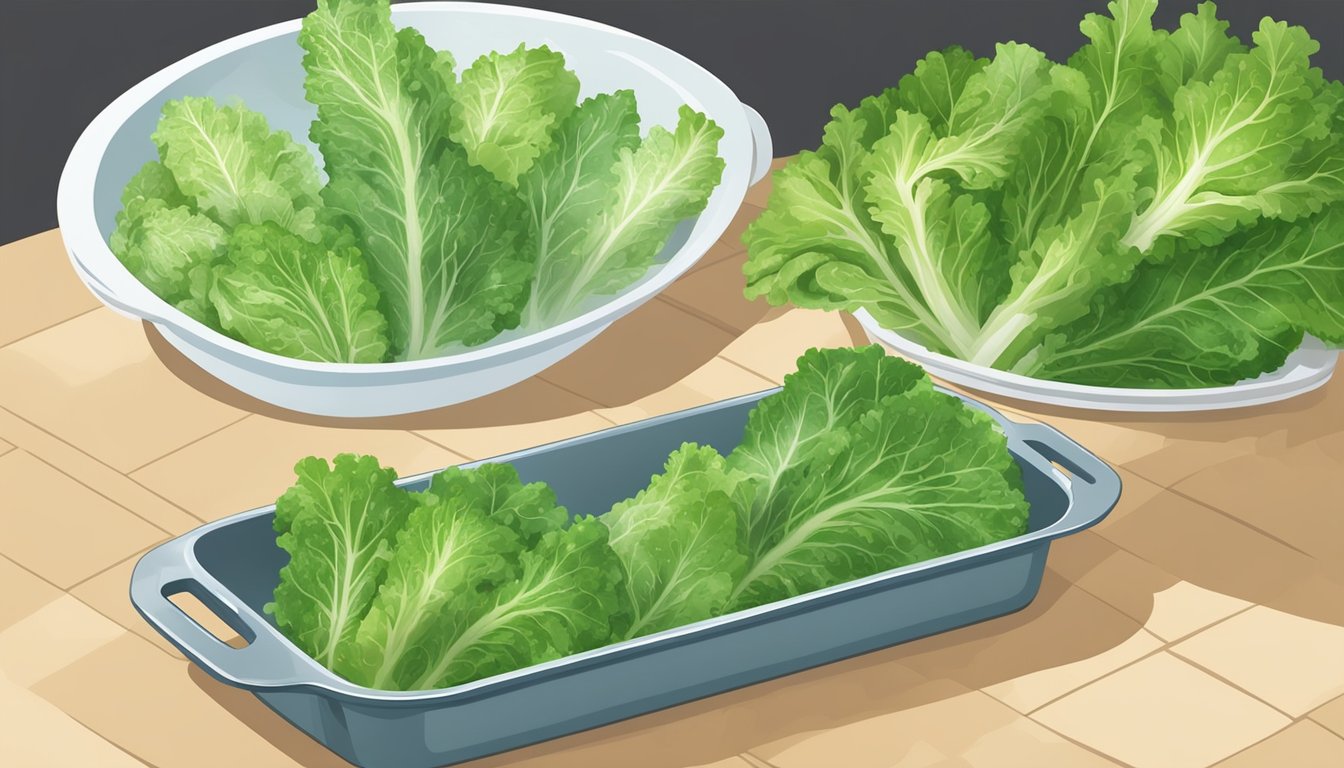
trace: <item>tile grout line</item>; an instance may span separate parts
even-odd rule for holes
[[[56,589],[63,594],[68,594],[68,591],[51,580],[14,559],[8,555],[0,552],[0,557],[7,561],[16,567],[35,577]]]
[[[6,349],[11,346],[68,322],[104,308],[106,307],[100,303],[99,305],[84,311],[42,327],[17,338],[11,340],[0,346],[0,349]]]
[[[0,413],[5,413],[43,434],[89,460],[101,466],[192,519],[203,523],[207,521],[199,517],[148,487],[87,452],[0,404]],[[120,503],[113,501],[119,506],[153,526],[173,536],[170,532]],[[37,453],[20,444],[15,445],[36,458],[40,458]],[[111,498],[91,486],[80,483],[104,498]]]
[[[1270,532],[1262,529],[1220,508],[1189,495],[1172,487],[1167,490],[1178,497],[1215,512],[1224,517],[1237,523],[1313,560],[1319,559],[1314,555],[1303,550]]]
[[[24,449],[23,453],[53,470],[60,475],[83,487],[112,504],[116,507],[141,520],[156,530],[168,537],[174,537],[173,533],[144,517],[97,489],[68,473],[35,453]]]
[[[758,757],[748,750],[740,753],[737,756],[753,768],[776,768],[773,764]]]
[[[243,411],[240,417],[189,441],[160,455],[150,459],[131,469],[121,473],[128,478],[133,474],[158,461],[173,455],[222,431],[238,424],[257,414],[251,412]]]
[[[669,296],[659,295],[658,299],[671,306],[696,317],[737,338],[760,323],[754,323],[747,329],[738,328],[731,325],[714,316],[673,298]]]
[[[722,360],[736,367],[761,379],[769,384],[769,388],[776,388],[782,386],[763,373],[752,369],[720,354],[715,357]]]
[[[1125,669],[1167,650],[1167,646],[1161,638],[1153,635],[1162,644],[1145,654],[1122,665],[1096,678],[1071,689],[1064,693],[1054,697],[1022,714],[1036,721],[1033,716],[1041,710],[1059,701]],[[1147,630],[1142,630],[1151,635]]]
[[[1184,662],[1202,671],[1238,691],[1261,703],[1287,718],[1290,725],[1298,720],[1293,715],[1229,679],[1189,657],[1179,653],[1173,649],[1168,649],[1170,653]]]

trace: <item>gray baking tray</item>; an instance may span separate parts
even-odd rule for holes
[[[288,555],[274,544],[273,505],[218,520],[159,546],[142,557],[132,575],[131,600],[142,616],[195,663],[225,684],[249,690],[292,724],[354,764],[368,768],[427,768],[464,761],[599,726],[1018,610],[1036,597],[1051,540],[1097,524],[1119,499],[1120,481],[1113,469],[1061,433],[1043,425],[1013,423],[982,403],[963,398],[1001,423],[1010,449],[1022,469],[1030,511],[1028,533],[1013,539],[885,572],[808,594],[450,688],[409,692],[378,691],[349,683],[324,669],[286,639],[263,611]],[[602,511],[644,487],[672,450],[687,440],[710,445],[727,454],[740,441],[750,409],[771,390],[513,453],[490,461],[512,463],[524,481],[546,481],[573,513]],[[184,592],[194,595],[247,641],[247,647],[233,648],[216,639],[166,598]],[[399,481],[412,490],[427,486],[429,473]]]

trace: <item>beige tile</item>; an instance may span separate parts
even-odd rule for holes
[[[0,676],[0,721],[5,724],[0,730],[0,754],[8,765],[26,768],[70,768],[74,766],[93,768],[143,768],[143,764],[34,693]]]
[[[1058,575],[1047,572],[1038,595],[1032,603],[1016,613],[912,642],[899,647],[901,663],[930,680],[948,679],[972,689],[988,688],[1000,683],[1111,654],[1139,631],[1138,623],[1082,590],[1067,584]]]
[[[1113,766],[1110,762],[1062,738],[980,692],[970,692],[936,702],[859,721],[793,741],[781,749],[778,745],[764,745],[751,753],[780,768],[806,768],[841,765],[851,768],[887,768],[894,765],[909,766],[971,765],[986,768],[1018,766]]]
[[[1204,768],[1288,726],[1289,719],[1265,704],[1163,651],[1099,680],[1033,713],[1032,718],[1070,738],[1136,768]]]
[[[314,454],[329,459],[340,452],[370,453],[405,476],[463,462],[463,458],[421,437],[404,431],[339,429],[291,423],[253,415],[148,465],[132,474],[133,479],[205,521],[272,503],[294,481],[293,466],[301,459]]]
[[[13,451],[0,458],[0,488],[4,489],[6,501],[0,508],[0,547],[9,558],[62,588],[66,588],[153,543],[168,538],[165,533],[24,451]]]
[[[667,388],[710,360],[729,344],[733,334],[670,304],[656,299],[645,304],[613,325],[579,350],[542,373],[541,378],[598,405],[609,407],[627,404]]]
[[[144,552],[140,552],[73,587],[70,593],[89,606],[126,629],[149,641],[169,655],[182,660],[186,658],[146,622],[136,611],[129,599],[129,587],[133,569]]]
[[[1315,721],[1331,730],[1340,736],[1344,738],[1344,696],[1341,696],[1313,711],[1309,717]]]
[[[1174,641],[1252,605],[1244,600],[1212,591],[1179,579],[1160,568],[1113,544],[1094,532],[1088,531],[1060,540],[1052,545],[1048,567],[1062,574],[1073,583],[1111,605],[1143,625],[1145,629],[1165,641]]]
[[[1,405],[122,472],[129,471],[243,417],[244,413],[203,395],[171,374],[152,352],[140,325],[103,308],[80,316],[0,349],[0,376],[7,384],[0,392]]]
[[[0,630],[3,630],[54,600],[62,594],[57,588],[6,557],[0,556]]]
[[[1323,561],[1344,562],[1344,494],[1344,459],[1331,453],[1327,440],[1317,440],[1270,455],[1245,455],[1203,469],[1175,485],[1174,490],[1229,514]],[[1344,432],[1332,438],[1344,447]]]
[[[1197,634],[1173,647],[1172,651],[1213,672],[1294,717],[1298,717],[1344,693],[1344,628],[1303,618],[1262,606],[1255,606]]]
[[[742,395],[770,389],[775,386],[772,382],[745,370],[723,359],[715,358],[664,390],[649,395],[629,404],[614,408],[599,409],[597,413],[613,422],[622,424],[677,411]]]
[[[57,229],[51,230],[5,245],[0,251],[0,318],[0,346],[4,345],[97,307],[100,303],[76,277]]]
[[[1321,567],[1313,559],[1225,515],[1170,492],[1156,496],[1096,530],[1105,539],[1157,566],[1180,581],[1187,581],[1209,591],[1253,603],[1263,604],[1333,623],[1344,623],[1344,584],[1320,576]],[[1302,597],[1293,595],[1311,586]]]
[[[526,448],[544,445],[573,437],[603,430],[612,427],[612,422],[592,412],[583,412],[560,418],[530,423],[515,423],[489,427],[422,430],[416,433],[430,440],[470,459],[489,459]]]
[[[772,309],[763,298],[748,301],[743,294],[745,282],[741,268],[746,260],[746,253],[739,253],[708,267],[682,277],[661,294],[661,298],[689,311],[735,333],[742,333],[770,314]]]
[[[1154,595],[1152,613],[1144,627],[1165,641],[1172,642],[1245,609],[1252,604],[1244,600],[1208,590],[1188,582],[1181,581]]]
[[[127,634],[38,683],[33,690],[87,727],[145,761],[158,766],[191,766],[195,768],[304,765],[310,768],[345,766],[344,762],[281,719],[248,692],[224,686],[196,668],[161,653],[135,635]]]
[[[0,409],[0,430],[11,436],[24,450],[50,465],[61,468],[68,475],[79,478],[82,483],[160,528],[178,536],[200,525],[200,521],[118,471],[4,409]]]
[[[1292,766],[1296,768],[1336,768],[1344,763],[1344,740],[1319,725],[1308,720],[1296,723],[1218,764],[1218,768],[1264,768],[1268,766]]]
[[[795,371],[797,358],[810,348],[853,347],[849,334],[839,313],[814,310],[792,309],[778,316],[760,323],[744,333],[723,350],[721,356],[774,382],[782,383],[784,375]]]
[[[0,674],[19,685],[28,686],[67,666],[124,634],[122,628],[69,595],[62,595],[19,622],[0,632]]]
[[[2,455],[13,449],[14,447],[13,445],[3,440],[0,440],[0,455]]]
[[[1090,658],[1044,669],[985,688],[985,692],[1022,713],[1028,713],[1058,698],[1161,648],[1163,642],[1147,631],[1140,630],[1121,643]]]

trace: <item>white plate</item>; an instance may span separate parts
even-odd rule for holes
[[[60,229],[77,274],[104,303],[121,313],[153,322],[168,342],[208,372],[241,391],[284,408],[313,414],[357,417],[412,413],[468,400],[508,387],[559,361],[670,284],[693,265],[729,226],[749,186],[767,174],[773,149],[765,122],[717,78],[682,55],[631,33],[586,20],[542,11],[489,4],[425,2],[392,6],[393,23],[417,28],[432,46],[451,51],[458,62],[469,62],[488,51],[546,44],[562,52],[582,83],[581,96],[631,87],[637,95],[642,127],[675,125],[677,108],[684,103],[709,116],[725,131],[718,150],[727,166],[702,215],[681,225],[655,266],[639,282],[576,318],[541,331],[508,333],[485,345],[434,359],[378,364],[336,364],[296,360],[257,350],[227,337],[181,313],[148,290],[114,256],[107,245],[124,185],[156,151],[150,139],[165,101],[189,95],[208,96],[227,102],[238,99],[266,115],[271,125],[305,143],[316,108],[304,100],[298,19],[233,37],[179,61],[134,86],[98,115],[79,138],[61,175],[57,204]]]
[[[1329,382],[1340,353],[1310,336],[1290,355],[1279,370],[1228,386],[1179,390],[1097,387],[1037,379],[973,364],[932,351],[880,326],[865,310],[853,313],[870,339],[923,366],[931,375],[962,387],[999,396],[1046,404],[1098,410],[1130,412],[1184,412],[1240,408],[1279,401],[1312,391]]]

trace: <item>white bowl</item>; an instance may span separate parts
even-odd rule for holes
[[[931,375],[965,388],[1000,396],[1038,403],[1097,410],[1127,412],[1188,412],[1240,408],[1275,402],[1306,393],[1323,386],[1330,379],[1340,353],[1310,336],[1290,355],[1279,370],[1228,386],[1185,389],[1150,389],[1097,387],[1032,378],[973,364],[932,351],[883,327],[864,310],[853,313],[870,340],[922,365]]]
[[[215,44],[154,74],[119,97],[92,121],[74,146],[60,179],[57,202],[59,227],[77,274],[106,305],[128,316],[152,322],[168,342],[206,371],[245,393],[284,408],[319,415],[359,417],[411,413],[473,399],[515,384],[569,355],[616,320],[651,298],[691,267],[729,226],[749,186],[767,174],[773,149],[765,122],[716,77],[678,53],[625,31],[586,20],[537,10],[478,3],[426,2],[392,6],[393,23],[417,28],[432,46],[451,51],[458,62],[469,62],[488,51],[546,44],[562,52],[582,83],[581,97],[628,87],[636,92],[642,126],[675,126],[678,106],[686,104],[712,118],[725,132],[718,149],[727,166],[702,215],[681,225],[655,265],[639,282],[569,321],[537,332],[504,334],[490,343],[434,359],[376,364],[332,364],[291,359],[251,348],[195,321],[154,295],[123,266],[107,246],[125,183],[156,153],[150,138],[164,102],[193,94],[228,102],[239,99],[308,147],[308,128],[316,109],[304,99],[298,20],[273,25]]]

